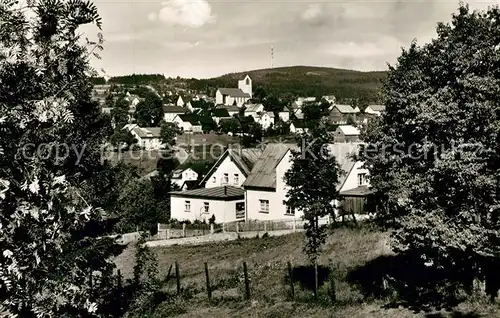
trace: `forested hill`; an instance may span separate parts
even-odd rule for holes
[[[156,83],[160,83],[166,81],[165,75],[161,74],[134,74],[130,75],[120,76],[115,77],[111,77],[108,81],[109,84],[114,84],[135,85],[142,85]]]
[[[272,93],[279,96],[290,94],[297,96],[312,96],[335,95],[340,102],[350,99],[357,99],[362,102],[376,103],[380,101],[379,96],[382,81],[386,76],[386,72],[379,71],[375,72],[365,72],[324,67],[294,66],[269,69],[254,70],[240,73],[233,73],[210,79],[197,79],[167,78],[160,74],[134,74],[109,78],[108,83],[137,85],[146,84],[151,84],[156,87],[164,84],[173,85],[177,83],[192,89],[214,93],[217,87],[237,87],[237,81],[244,78],[247,73],[253,79],[253,90],[261,86],[267,94]],[[100,81],[96,78],[95,84]]]
[[[335,95],[338,100],[357,98],[369,102],[378,102],[381,85],[382,80],[386,78],[386,72],[364,72],[341,69],[322,67],[296,66],[292,67],[286,67],[256,70],[238,73],[233,73],[210,79],[194,80],[189,80],[190,87],[197,89],[206,89],[207,87],[237,87],[237,81],[244,78],[247,73],[252,78],[254,91],[259,86],[263,87],[266,92],[271,92],[280,95],[288,93],[301,96],[312,96]]]

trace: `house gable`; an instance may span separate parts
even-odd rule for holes
[[[253,188],[276,189],[276,167],[290,148],[295,146],[280,144],[268,144],[264,150],[261,157],[257,161],[254,167],[242,186],[246,189],[249,188],[255,189]]]
[[[364,174],[366,177],[369,173],[368,169],[367,169],[363,167],[364,163],[359,161],[354,163],[353,164],[350,170],[345,173],[347,173],[341,185],[339,185],[339,192],[341,192],[354,189],[358,187],[359,186],[369,186],[368,181],[366,184],[360,185],[358,183],[358,174]]]
[[[224,182],[223,180],[224,174],[227,174],[228,179],[228,183],[239,187],[245,181],[247,177],[261,153],[260,149],[227,149],[224,153],[211,168],[200,183],[200,185],[205,185],[205,187],[212,187],[217,186]],[[238,180],[235,180],[235,174],[238,174]],[[215,181],[214,183],[213,177],[215,177]]]
[[[179,96],[177,100],[177,101],[176,105],[179,106],[184,106],[184,102],[181,96]]]

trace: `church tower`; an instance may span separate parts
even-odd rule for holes
[[[244,93],[248,93],[252,99],[252,81],[251,79],[247,74],[244,79],[239,81],[238,82],[238,88],[242,90]]]

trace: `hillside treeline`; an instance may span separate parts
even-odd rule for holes
[[[128,85],[137,85],[157,83],[165,81],[166,79],[163,74],[134,74],[130,75],[111,77],[108,82],[109,83]]]

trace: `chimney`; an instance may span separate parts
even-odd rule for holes
[[[227,186],[224,186],[224,195],[227,195]]]

